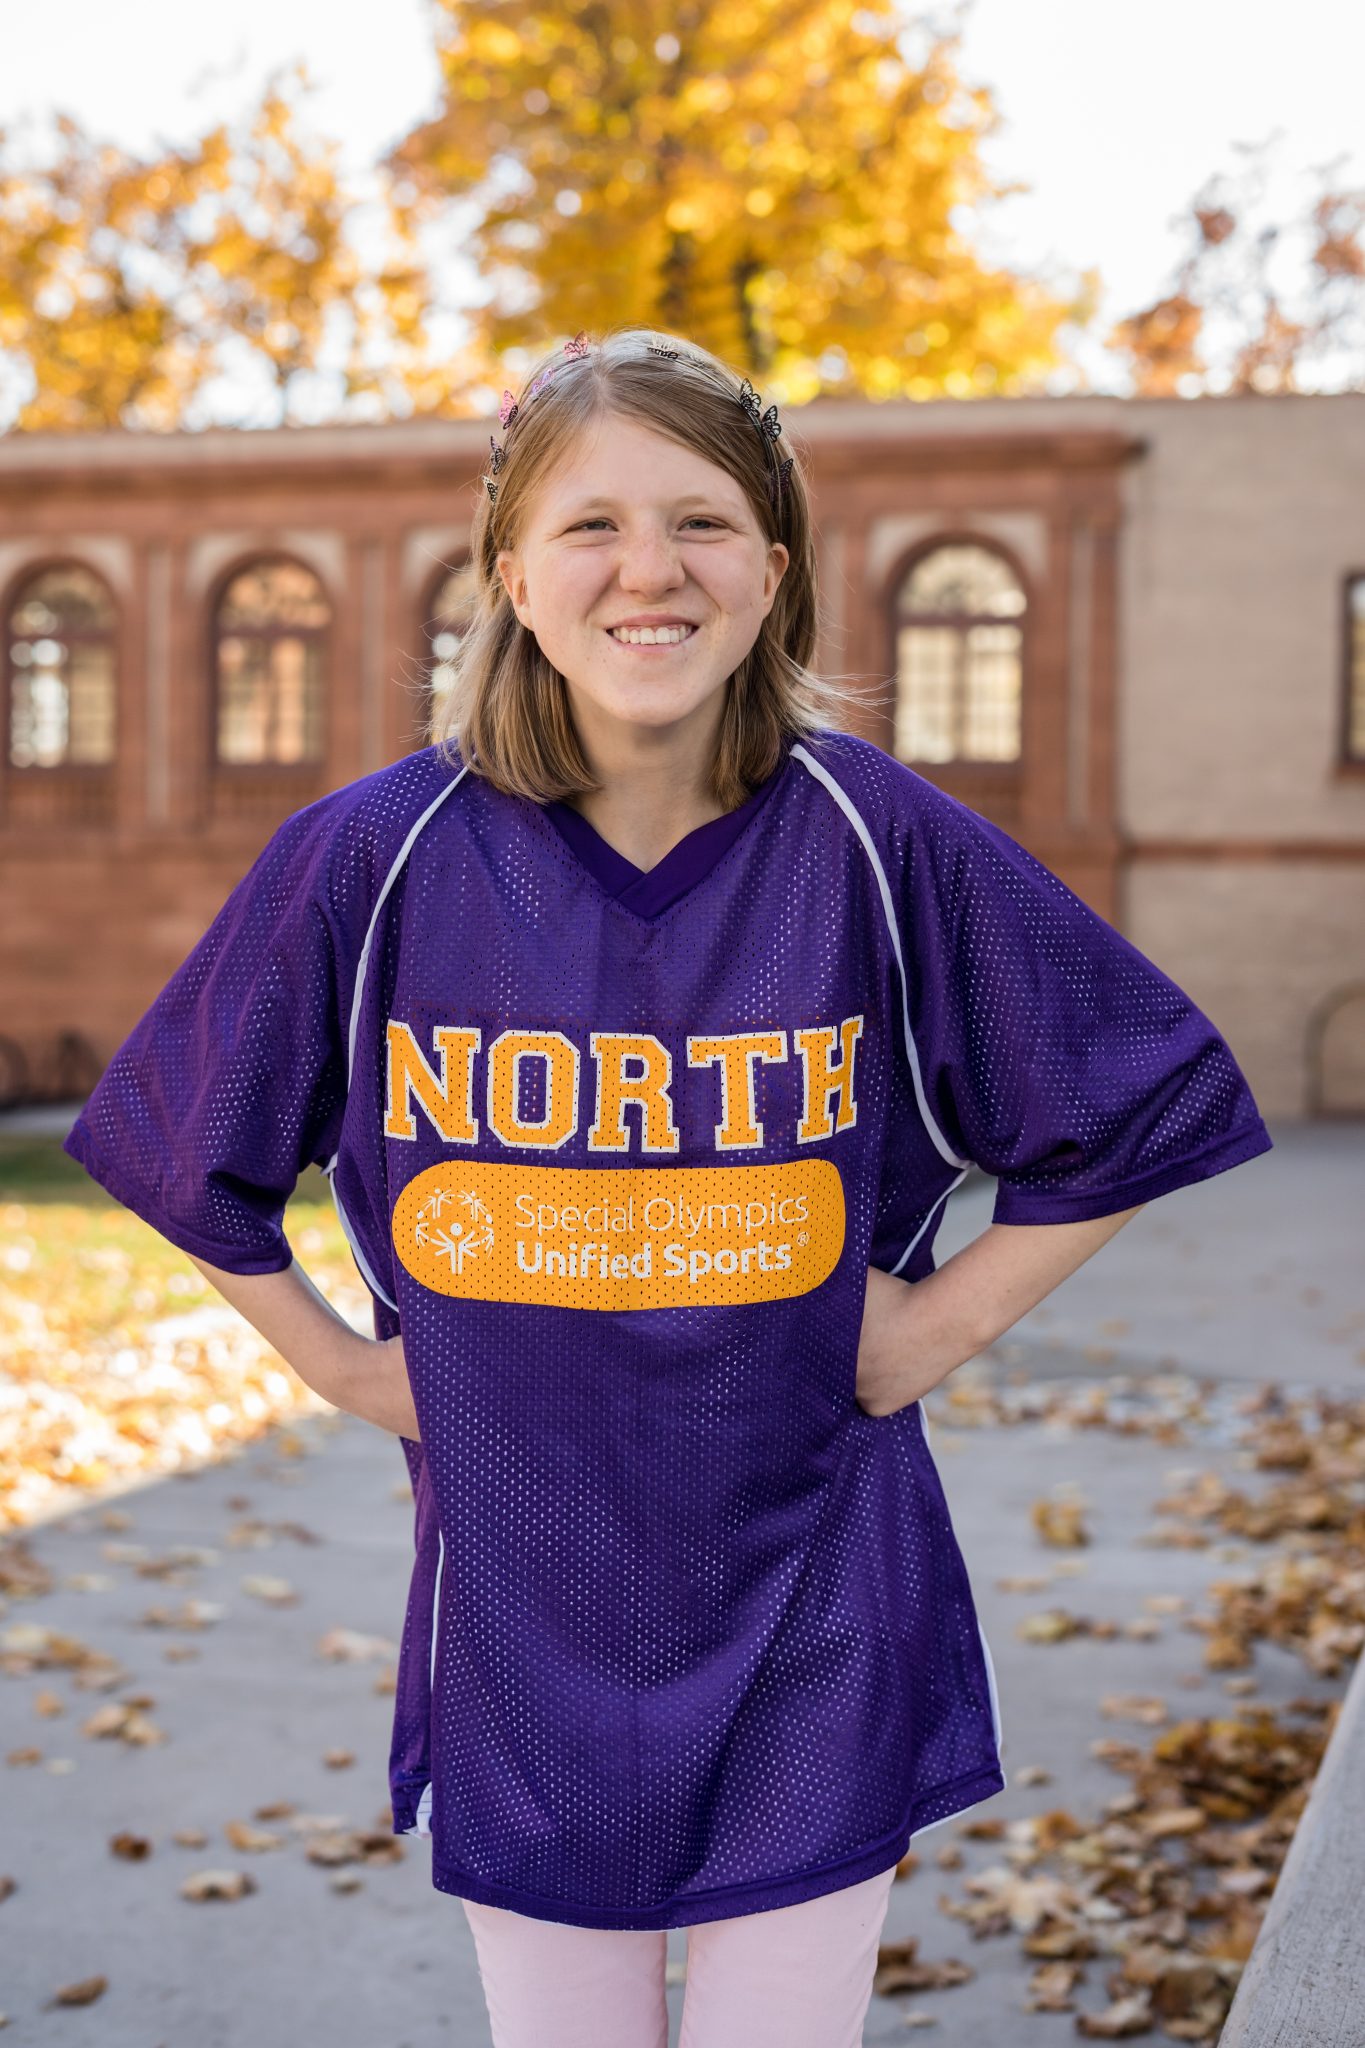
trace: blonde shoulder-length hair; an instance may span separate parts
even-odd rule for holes
[[[818,626],[817,570],[806,478],[792,448],[774,440],[771,455],[738,401],[742,379],[721,360],[690,341],[644,326],[622,326],[574,357],[556,349],[537,362],[524,389],[545,374],[544,387],[517,412],[505,434],[494,500],[480,479],[470,541],[471,596],[460,641],[448,664],[452,679],[431,719],[430,739],[449,756],[456,747],[472,769],[501,791],[546,803],[599,789],[582,749],[563,677],[544,656],[533,633],[518,620],[496,565],[500,550],[515,548],[533,495],[587,427],[607,414],[634,419],[704,456],[741,484],[766,540],[785,544],[790,560],[753,646],[728,681],[712,777],[713,797],[726,810],[737,807],[777,766],[787,742],[807,734],[843,727],[861,693],[810,670]],[[776,462],[794,455],[779,511],[768,489]],[[676,359],[651,353],[648,344],[680,350]]]

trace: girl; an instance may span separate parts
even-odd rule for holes
[[[1183,992],[1006,833],[838,724],[849,701],[810,672],[817,606],[807,489],[776,417],[720,360],[673,338],[627,327],[546,360],[519,403],[507,395],[472,533],[478,604],[432,744],[289,817],[112,1063],[66,1144],[94,1177],[184,1250],[314,1389],[400,1436],[415,1490],[415,1553],[389,1767],[395,1831],[431,1834],[435,1887],[460,1898],[473,1929],[497,2048],[664,2048],[666,1930],[690,1929],[683,2048],[851,2048],[860,2038],[892,1875],[912,1836],[1002,1789],[999,1716],[988,1655],[920,1415],[919,1399],[1036,1305],[1150,1199],[1253,1158],[1272,1142],[1226,1041]],[[294,1263],[280,1218],[308,1161],[323,1163],[374,1307],[375,1341],[350,1331]],[[998,1181],[991,1226],[939,1269],[931,1248],[944,1203],[975,1161]]]

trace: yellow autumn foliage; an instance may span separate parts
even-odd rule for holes
[[[971,216],[1018,186],[994,183],[981,162],[981,144],[997,121],[989,92],[964,85],[956,67],[956,38],[938,38],[918,60],[905,54],[906,19],[888,0],[827,0],[795,10],[778,0],[694,4],[668,18],[634,1],[438,0],[445,103],[395,150],[389,167],[412,191],[405,204],[410,222],[462,200],[476,213],[465,251],[493,291],[472,311],[471,355],[496,360],[508,349],[540,350],[560,335],[642,321],[684,332],[762,379],[785,402],[802,402],[822,390],[885,397],[1004,392],[1036,386],[1059,361],[1058,327],[1090,318],[1098,282],[1091,274],[1071,299],[976,254]]]
[[[299,118],[306,78],[300,73],[275,80],[241,123],[217,126],[188,147],[143,160],[99,141],[68,117],[57,122],[55,151],[37,168],[0,144],[0,349],[31,388],[14,424],[25,430],[78,430],[124,426],[166,428],[196,421],[195,402],[216,378],[236,376],[249,403],[266,406],[277,396],[285,419],[296,417],[310,377],[327,363],[343,402],[369,394],[383,408],[401,396],[407,359],[421,356],[427,287],[419,262],[395,222],[383,262],[363,264],[348,229],[354,201],[339,172],[336,145],[320,142]]]

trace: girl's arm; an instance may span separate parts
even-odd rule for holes
[[[994,1224],[914,1285],[870,1267],[857,1367],[856,1396],[860,1406],[871,1415],[885,1415],[927,1393],[959,1365],[987,1347],[1106,1243],[1144,1204],[1088,1221],[1038,1225]]]
[[[340,1316],[296,1261],[279,1272],[243,1275],[220,1269],[193,1257],[197,1269],[284,1359],[306,1384],[334,1406],[405,1438],[421,1440],[400,1336],[381,1341],[364,1337]]]
[[[856,1399],[869,1415],[885,1415],[927,1393],[959,1365],[986,1348],[1098,1250],[1143,1204],[1086,1222],[1040,1225],[993,1225],[914,1286],[876,1268],[869,1268],[857,1369]],[[400,1336],[382,1342],[359,1335],[331,1306],[296,1260],[280,1272],[257,1275],[232,1274],[195,1257],[194,1265],[312,1389],[336,1407],[415,1442],[420,1435]]]

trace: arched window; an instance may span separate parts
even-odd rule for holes
[[[303,764],[322,760],[326,645],[332,610],[317,576],[299,563],[283,557],[260,559],[235,573],[220,595],[214,621],[216,729],[216,760],[223,765]]]
[[[11,771],[101,767],[114,760],[116,607],[104,582],[84,566],[69,564],[44,568],[21,584],[11,603],[7,624],[7,762]]]
[[[895,752],[901,760],[940,763],[956,761],[1017,761],[1021,753],[1022,631],[1027,597],[1006,560],[984,545],[956,541],[938,546],[912,565],[895,596],[896,673]]]
[[[1312,1117],[1339,1116],[1365,1120],[1365,983],[1358,982],[1337,988],[1319,1005],[1308,1026],[1308,1112]]]
[[[422,631],[428,650],[422,660],[425,695],[421,713],[424,742],[454,680],[453,658],[468,625],[477,592],[475,564],[467,561],[446,571],[430,596]]]

